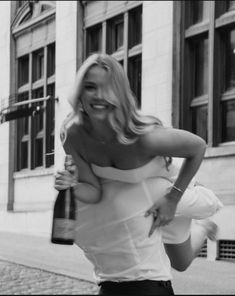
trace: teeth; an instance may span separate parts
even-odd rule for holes
[[[98,105],[92,105],[93,108],[98,109],[106,109],[107,107],[108,106]]]

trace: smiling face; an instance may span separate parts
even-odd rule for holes
[[[85,76],[83,83],[83,89],[81,97],[82,104],[85,111],[87,113],[91,120],[104,120],[108,118],[108,114],[114,110],[114,106],[108,102],[110,94],[112,93],[110,87],[108,74],[107,70],[100,66],[96,65],[91,67]]]

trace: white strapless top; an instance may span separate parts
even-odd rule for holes
[[[189,235],[191,220],[194,214],[203,217],[204,212],[206,217],[215,210],[215,202],[210,200],[205,203],[203,197],[198,205],[198,194],[189,191],[184,194],[177,207],[176,217],[171,224],[166,227],[156,229],[151,237],[147,237],[152,223],[152,216],[144,217],[146,211],[152,206],[155,201],[163,196],[168,188],[176,177],[178,171],[177,167],[171,165],[169,172],[166,168],[165,161],[162,157],[156,157],[144,166],[135,169],[123,170],[111,167],[102,167],[92,164],[92,168],[94,172],[101,180],[103,192],[102,199],[98,204],[87,204],[77,201],[76,237],[76,242],[79,247],[83,249],[85,256],[94,264],[95,275],[98,282],[109,280],[112,281],[124,281],[149,279],[154,280],[168,280],[172,278],[169,259],[165,252],[163,241],[169,243],[176,243],[181,242],[187,239]],[[208,204],[210,208],[208,213]]]
[[[155,158],[147,164],[137,169],[125,170],[121,170],[110,167],[101,167],[93,164],[92,168],[94,172],[101,180],[103,191],[103,196],[101,202],[94,204],[85,204],[78,201],[77,210],[76,242],[83,250],[86,256],[93,264],[95,268],[95,274],[98,282],[107,280],[118,281],[141,280],[145,279],[162,280],[167,280],[171,279],[171,269],[169,260],[165,252],[160,229],[156,230],[149,239],[148,235],[152,222],[152,217],[144,217],[145,212],[153,203],[152,196],[145,191],[148,187],[147,180],[152,183],[158,174],[165,166],[165,161],[161,158]],[[165,185],[167,180],[163,180]]]

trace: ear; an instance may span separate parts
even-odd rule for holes
[[[78,106],[78,108],[80,112],[84,112],[84,109],[81,101],[79,101]]]

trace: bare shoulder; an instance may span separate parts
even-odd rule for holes
[[[82,129],[83,129],[76,115],[70,113],[65,119],[62,124],[60,131],[60,138],[62,143],[64,147],[70,147],[74,150],[79,154],[82,154],[82,145],[83,141],[82,137],[83,137]]]
[[[155,125],[151,131],[142,136],[141,142],[144,149],[149,151],[149,153],[157,155],[166,156],[185,157],[185,155],[188,155],[188,151],[194,150],[196,146],[200,145],[204,145],[204,140],[188,131],[169,127],[166,127]]]
[[[154,125],[152,129],[151,130],[140,137],[140,141],[141,145],[144,149],[148,149],[152,147],[152,145],[156,146],[156,143],[160,143],[162,140],[162,138],[166,137],[166,133],[168,128],[167,128],[163,126],[158,125]]]

